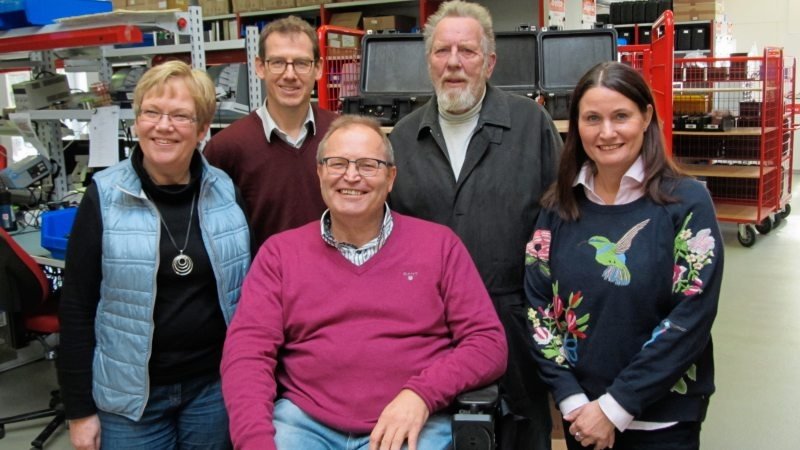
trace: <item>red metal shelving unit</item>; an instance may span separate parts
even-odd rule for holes
[[[353,29],[328,25],[323,25],[317,29],[322,61],[322,75],[317,84],[318,96],[318,104],[321,108],[336,112],[341,112],[343,106],[342,97],[358,95],[358,89],[360,76],[361,52],[360,42],[364,34],[363,30]],[[338,35],[341,43],[341,39],[351,39],[358,43],[358,46],[330,46],[332,35]]]
[[[745,246],[754,245],[757,231],[764,235],[770,232],[775,224],[786,217],[790,211],[792,145],[795,124],[792,104],[794,96],[794,63],[787,68],[782,48],[768,47],[760,57],[698,58],[675,60],[676,71],[681,77],[676,79],[674,149],[674,157],[688,173],[705,180],[715,202],[718,220],[739,224],[739,242]]]
[[[673,114],[673,98],[672,85],[673,69],[674,23],[672,11],[667,11],[652,24],[651,34],[652,39],[650,44],[642,45],[623,45],[618,48],[620,60],[639,70],[648,82],[654,97],[658,114],[662,122],[662,129],[668,154],[672,155],[672,129],[669,123]]]

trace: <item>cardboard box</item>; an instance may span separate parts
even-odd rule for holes
[[[261,0],[262,9],[267,10],[277,9],[292,8],[296,7],[296,0]]]
[[[676,22],[687,21],[712,20],[722,20],[724,13],[724,3],[720,0],[674,0],[673,6],[674,10],[674,18]]]
[[[260,0],[232,0],[232,12],[236,13],[254,11],[258,11],[262,9]]]
[[[331,19],[329,25],[337,26],[354,29],[361,29],[360,25],[362,13],[357,11],[353,12],[339,13],[332,14]]]
[[[319,5],[329,2],[326,0],[296,0],[296,5],[297,7],[308,6]]]
[[[361,37],[354,35],[344,34],[329,32],[327,35],[327,46],[334,48],[360,48],[361,44]]]
[[[396,15],[389,16],[364,17],[363,23],[365,31],[385,31],[408,32],[417,25],[415,17]]]
[[[207,17],[227,14],[231,13],[230,0],[199,0],[199,6],[201,6],[203,16]]]

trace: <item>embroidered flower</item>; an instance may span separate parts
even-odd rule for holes
[[[547,329],[543,327],[536,327],[534,331],[533,337],[537,344],[545,346],[551,342],[553,338],[553,334]]]
[[[526,245],[525,254],[525,265],[538,265],[540,269],[545,275],[549,276],[549,257],[550,251],[551,233],[549,230],[541,229],[537,229],[534,233],[532,239]]]
[[[705,228],[694,234],[688,226],[693,214],[689,214],[685,220],[681,229],[676,235],[674,243],[674,256],[675,264],[673,270],[673,292],[679,292],[687,296],[702,293],[704,284],[700,276],[702,269],[712,263],[716,241],[709,228]]]
[[[533,327],[533,338],[544,357],[551,360],[560,365],[575,364],[578,358],[577,347],[578,340],[586,338],[590,313],[579,317],[575,310],[580,306],[583,300],[583,295],[579,292],[570,293],[566,303],[559,294],[558,281],[552,284],[553,293],[551,303],[545,308],[540,307],[536,310],[528,308],[528,319]]]
[[[711,236],[711,230],[707,228],[700,231],[692,238],[687,240],[688,247],[691,252],[697,255],[703,255],[708,253],[714,249],[715,243],[713,236]]]
[[[673,272],[673,285],[677,283],[682,277],[683,275],[686,271],[686,267],[679,265],[674,265]]]

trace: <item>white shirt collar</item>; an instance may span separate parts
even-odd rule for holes
[[[620,205],[630,203],[640,198],[645,194],[644,190],[645,168],[643,159],[640,155],[624,174],[620,183],[620,187],[613,204]],[[601,204],[607,204],[594,192],[594,182],[595,178],[591,162],[587,161],[583,165],[572,186],[583,185],[584,191],[588,199],[594,203]]]
[[[309,129],[308,124],[311,124],[312,133],[315,133],[315,124],[313,108],[309,105],[305,122],[300,134],[296,140],[291,139],[287,133],[280,129],[269,113],[265,102],[255,111],[262,121],[264,131],[267,141],[271,143],[271,138],[273,131],[282,140],[298,149],[303,143],[308,134]]]

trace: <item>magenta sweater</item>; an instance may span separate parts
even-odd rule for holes
[[[229,329],[222,362],[223,393],[229,413],[232,438],[237,449],[274,449],[273,407],[276,396],[288,398],[309,415],[335,429],[355,433],[370,433],[384,407],[405,387],[420,395],[433,413],[448,405],[459,392],[487,384],[496,379],[505,371],[507,354],[505,335],[486,290],[465,247],[449,228],[394,213],[394,228],[384,247],[361,267],[355,266],[321,239],[319,221],[273,236],[262,246],[244,283],[240,305]]]

